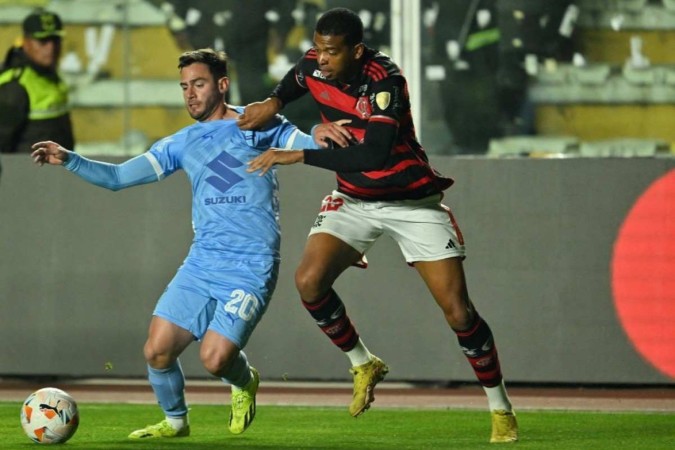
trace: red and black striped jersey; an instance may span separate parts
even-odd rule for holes
[[[452,185],[453,180],[441,175],[431,166],[424,150],[416,138],[406,80],[397,65],[387,55],[366,47],[360,71],[356,77],[347,84],[325,79],[319,68],[315,49],[310,49],[287,74],[272,94],[286,104],[309,92],[317,103],[323,122],[332,122],[343,119],[351,120],[347,127],[356,139],[356,143],[349,148],[315,151],[305,151],[305,163],[336,171],[338,191],[354,197],[367,200],[393,200],[421,198],[441,192]]]

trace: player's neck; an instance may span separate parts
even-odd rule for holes
[[[225,104],[225,110],[224,108],[222,119],[235,119],[239,117],[239,113],[231,107],[229,105]]]

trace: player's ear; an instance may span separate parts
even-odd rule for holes
[[[228,91],[229,87],[229,78],[227,77],[221,77],[217,82],[218,88],[220,93],[224,94]]]
[[[352,51],[353,51],[353,56],[355,60],[359,60],[363,56],[365,49],[365,45],[362,43],[360,43],[355,45]]]

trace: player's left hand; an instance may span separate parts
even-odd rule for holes
[[[68,151],[58,143],[51,141],[43,141],[33,144],[31,147],[32,151],[31,156],[35,163],[41,166],[45,164],[56,165],[62,165],[68,160]]]
[[[304,161],[304,152],[301,150],[291,150],[291,151],[274,148],[270,148],[270,149],[248,162],[247,172],[251,173],[260,170],[260,176],[263,176],[274,164],[287,165],[298,163]]]
[[[315,142],[323,148],[327,148],[331,146],[330,143],[331,143],[340,147],[346,147],[354,143],[355,139],[353,135],[344,125],[351,123],[351,120],[347,119],[343,119],[334,122],[318,124],[313,131],[313,135]]]

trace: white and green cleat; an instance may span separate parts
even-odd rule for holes
[[[131,439],[164,438],[187,437],[190,433],[189,424],[180,429],[174,428],[166,419],[155,425],[149,425],[142,429],[137,430],[129,434],[128,438]]]

